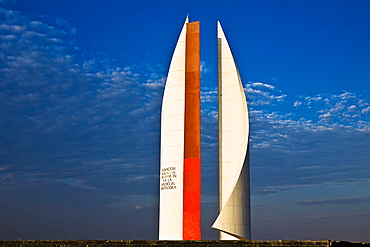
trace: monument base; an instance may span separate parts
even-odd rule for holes
[[[238,246],[249,247],[348,247],[370,247],[370,243],[365,243],[351,242],[327,240],[325,241],[298,241],[290,240],[268,241],[241,241],[225,240],[221,241],[217,240],[183,241],[168,241],[146,240],[0,240],[0,246],[5,247],[106,247],[148,247],[146,246],[167,247],[173,246],[182,247],[193,247],[197,246],[210,247],[222,247],[234,247]]]

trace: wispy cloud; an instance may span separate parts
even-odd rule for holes
[[[319,215],[311,215],[306,217],[306,218],[311,219],[338,219],[348,218],[353,220],[353,218],[366,218],[370,216],[370,213],[354,213],[350,214],[337,214]]]
[[[129,67],[120,67],[110,60],[96,56],[84,59],[85,55],[78,54],[73,42],[75,31],[64,22],[59,22],[53,26],[39,20],[33,20],[16,11],[2,9],[0,13],[1,17],[0,74],[0,102],[1,106],[0,133],[3,141],[0,145],[0,151],[6,166],[13,167],[10,171],[2,171],[2,178],[8,182],[23,179],[33,181],[48,179],[86,188],[108,188],[124,177],[130,178],[134,174],[141,174],[143,179],[157,172],[156,166],[143,169],[148,164],[158,160],[158,148],[148,148],[158,146],[159,113],[164,77],[153,67],[145,65],[133,65]],[[132,183],[132,178],[125,181]]]
[[[363,203],[365,204],[369,204],[370,202],[370,197],[351,197],[349,198],[338,198],[324,199],[312,200],[308,200],[296,202],[294,204],[298,205],[309,206],[317,205],[336,204],[352,204],[350,205]]]
[[[316,184],[323,184],[327,183],[338,184],[352,183],[359,184],[369,184],[367,177],[370,173],[367,163],[369,156],[367,151],[370,147],[370,115],[367,110],[370,102],[370,95],[366,92],[357,93],[351,92],[328,93],[311,96],[290,96],[279,90],[276,86],[265,83],[249,81],[245,86],[248,103],[251,125],[251,155],[252,189],[254,194],[264,194],[277,193],[282,191],[309,187]],[[217,120],[211,121],[217,115],[212,113],[217,111],[217,94],[215,90],[210,88],[204,88],[205,92],[202,93],[203,105],[205,105],[203,121],[208,124],[205,130],[207,138],[205,142],[217,144]],[[211,126],[213,131],[209,131]]]

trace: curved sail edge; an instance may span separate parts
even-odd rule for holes
[[[159,240],[182,240],[183,236],[182,228],[183,222],[183,171],[184,149],[184,119],[185,97],[185,61],[186,23],[188,23],[188,17],[187,17],[180,34],[172,57],[164,91],[161,115],[161,138],[160,171],[160,189],[159,222]]]
[[[247,106],[245,94],[237,67],[230,48],[220,23],[218,21],[219,59],[219,138],[220,194],[220,213],[212,227],[221,231],[221,239],[250,239],[250,218],[249,163],[248,143],[249,133],[249,123]]]

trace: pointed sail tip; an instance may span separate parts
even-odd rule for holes
[[[189,21],[189,12],[186,16],[185,23],[188,23]]]
[[[219,34],[223,33],[223,31],[220,21],[217,21],[217,25],[218,37],[222,36]]]
[[[222,29],[221,23],[222,22],[218,21],[217,22],[218,29]]]
[[[220,232],[220,227],[216,225],[216,223],[215,221],[211,227],[211,229],[219,230]]]
[[[224,38],[223,30],[221,25],[220,21],[217,21],[217,37],[220,38]]]
[[[213,223],[211,227],[213,229],[221,231],[223,230],[220,228],[222,228],[220,224],[219,223],[220,214],[219,214],[215,221]]]

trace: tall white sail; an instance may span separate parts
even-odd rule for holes
[[[219,181],[220,185],[219,190],[219,196],[220,212],[212,228],[220,230],[220,239],[225,240],[230,239],[251,239],[250,214],[250,197],[249,164],[249,122],[247,104],[245,95],[239,73],[229,46],[221,26],[218,21],[218,56],[219,70],[218,74],[219,78]]]
[[[185,97],[185,61],[186,23],[189,22],[187,17],[179,37],[171,62],[165,88],[162,105],[161,122],[160,185],[160,199],[159,222],[159,240],[182,240],[183,234],[183,173],[184,151],[184,119]]]

